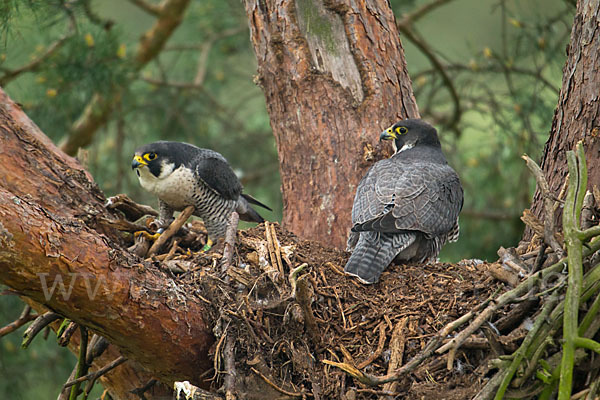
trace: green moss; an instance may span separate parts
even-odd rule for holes
[[[297,12],[304,24],[305,34],[315,36],[324,44],[327,51],[332,54],[337,54],[337,48],[331,20],[321,13],[320,10],[323,6],[318,4],[318,0],[296,0]]]

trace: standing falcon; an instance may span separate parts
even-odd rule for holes
[[[249,195],[242,193],[242,185],[226,160],[222,155],[212,150],[199,148],[191,144],[166,141],[159,141],[139,147],[135,152],[132,163],[132,169],[136,170],[141,186],[159,198],[159,226],[164,229],[173,221],[173,211],[180,211],[192,204],[195,208],[194,215],[202,218],[208,232],[208,240],[203,250],[208,250],[217,239],[224,236],[231,213],[236,210],[242,220],[259,223],[265,221],[250,205],[250,203],[272,210]]]
[[[352,211],[352,226],[348,241],[348,250],[354,250],[344,269],[346,273],[358,277],[364,284],[377,283],[381,274],[394,258],[399,261],[420,263],[436,259],[443,245],[449,241],[457,241],[459,233],[458,216],[463,204],[463,192],[458,175],[448,164],[442,152],[436,129],[420,119],[409,119],[400,121],[381,133],[380,140],[393,140],[394,156],[376,163],[371,167],[358,185]]]

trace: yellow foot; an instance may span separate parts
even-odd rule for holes
[[[158,238],[164,231],[163,229],[159,229],[155,234],[151,234],[146,231],[137,231],[134,233],[134,237],[143,236],[147,239],[154,241],[158,239]]]
[[[203,247],[201,251],[202,252],[206,252],[212,247],[213,243],[213,241],[209,238],[208,238],[206,243]]]

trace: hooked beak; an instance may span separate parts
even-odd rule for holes
[[[132,168],[133,169],[140,168],[140,167],[149,165],[147,163],[141,156],[137,155],[133,158],[131,166]]]
[[[380,141],[383,140],[394,140],[397,138],[395,132],[390,128],[389,128],[380,133]]]

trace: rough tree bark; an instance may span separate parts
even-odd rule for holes
[[[550,136],[545,146],[541,166],[547,178],[552,193],[558,197],[567,175],[566,151],[573,149],[578,141],[583,140],[588,167],[588,188],[591,189],[595,185],[600,187],[600,120],[600,70],[597,65],[600,58],[600,0],[579,0],[577,6],[577,11],[572,29],[567,61],[563,71],[563,79],[557,108],[554,115]],[[532,210],[536,216],[540,217],[542,212],[543,199],[538,189],[534,197]],[[556,226],[561,226],[559,219],[561,213],[557,213]],[[528,230],[525,234],[526,239],[531,238],[532,232]]]
[[[350,214],[356,185],[372,161],[381,156],[377,146],[378,132],[401,118],[419,117],[393,13],[387,0],[245,0],[252,40],[258,63],[258,83],[264,91],[272,128],[277,141],[284,207],[283,226],[301,236],[344,248],[350,222]]]
[[[114,217],[104,206],[105,199],[88,173],[73,159],[65,155],[30,121],[16,104],[0,89],[0,219],[0,283],[53,311],[84,325],[106,338],[133,362],[121,366],[120,374],[111,374],[103,383],[119,398],[133,398],[129,392],[151,375],[168,384],[176,380],[189,380],[201,385],[199,375],[213,366],[207,352],[214,341],[211,329],[203,317],[206,311],[204,304],[158,269],[133,257],[120,247],[118,233],[102,225],[102,218]],[[57,290],[50,296],[49,290],[57,280],[62,281],[67,291]],[[161,357],[156,357],[156,349],[161,349]]]

